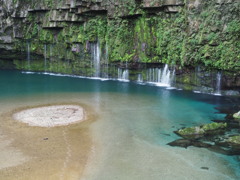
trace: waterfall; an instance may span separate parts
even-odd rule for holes
[[[46,73],[47,65],[47,46],[48,45],[44,44],[44,70]]]
[[[129,81],[129,73],[128,69],[124,69],[118,68],[118,80],[123,81]]]
[[[123,71],[122,75],[122,79],[127,80],[129,79],[129,71],[127,69]]]
[[[76,1],[72,0],[70,2],[70,7],[73,8],[75,7],[75,2]]]
[[[170,81],[170,85],[175,84],[175,66],[170,76],[171,77]]]
[[[220,97],[221,93],[221,82],[222,76],[221,72],[218,72],[216,75],[216,84],[215,91],[214,95],[219,95]]]
[[[98,41],[97,43],[93,43],[91,47],[91,51],[92,57],[93,65],[94,71],[95,69],[94,77],[100,77],[101,68],[100,59],[100,46]]]
[[[28,66],[28,70],[30,70],[31,65],[30,61],[31,63],[31,59],[30,48],[30,41],[27,41],[27,60]]]
[[[149,82],[156,83],[161,81],[161,76],[162,72],[161,74],[161,69],[157,68],[151,68],[147,70],[147,81]]]
[[[105,76],[103,77],[108,78],[109,77],[108,72],[109,74],[109,69],[108,56],[108,47],[106,42],[105,47]]]
[[[169,69],[168,70],[168,65],[166,64],[162,73],[162,74],[161,78],[160,83],[168,85],[170,85],[170,73],[171,73]]]
[[[50,48],[50,57],[54,56],[53,55],[53,45],[51,43]]]
[[[166,63],[163,69],[161,68],[151,68],[147,70],[147,82],[153,83],[159,86],[166,86],[166,87],[170,86],[174,79],[175,75],[175,70],[172,71],[172,73],[169,69],[168,65]]]
[[[142,74],[138,74],[138,77],[137,82],[142,83],[143,81],[143,79]]]
[[[108,46],[106,42],[105,47],[105,58],[108,63]]]

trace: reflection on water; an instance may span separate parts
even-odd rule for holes
[[[14,140],[12,145],[29,158],[37,157],[39,161],[29,161],[25,164],[9,169],[14,174],[7,179],[12,179],[17,176],[30,179],[34,177],[42,177],[46,176],[50,179],[77,179],[81,176],[88,180],[107,180],[118,179],[122,180],[147,179],[217,179],[238,179],[240,176],[236,174],[233,167],[239,168],[239,162],[233,157],[221,156],[205,149],[192,148],[184,149],[165,145],[178,137],[172,132],[183,126],[199,125],[205,123],[209,123],[212,118],[223,119],[224,114],[215,114],[215,106],[232,104],[228,98],[197,94],[184,91],[170,90],[154,86],[144,86],[126,82],[90,80],[81,78],[59,77],[35,74],[21,74],[20,72],[0,71],[0,110],[2,114],[21,107],[60,103],[81,103],[90,108],[89,112],[93,113],[96,117],[96,121],[63,127],[51,128],[37,128],[29,127],[20,123],[16,123],[10,119],[1,119],[0,131]],[[26,173],[28,164],[33,164],[32,168],[34,173]],[[38,168],[40,166],[54,166],[49,170]],[[50,149],[44,149],[44,143],[48,143]],[[53,153],[47,154],[48,150],[52,152],[58,151],[57,156]],[[6,171],[0,169],[2,175],[6,175]],[[84,171],[81,163],[86,165]],[[200,169],[207,166],[208,170]],[[76,168],[70,172],[71,167]],[[49,140],[43,140],[46,136]],[[77,173],[77,167],[81,173]],[[22,145],[27,142],[27,146]],[[88,142],[93,142],[91,146]],[[38,151],[34,152],[37,147]]]

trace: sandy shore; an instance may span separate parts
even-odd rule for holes
[[[2,135],[1,135],[0,136],[0,158],[1,162],[0,165],[0,169],[2,169],[14,166],[19,165],[29,160],[30,159],[26,156],[20,151],[18,149],[11,146],[12,140],[9,139]],[[14,158],[10,158],[13,156],[14,156]],[[1,134],[1,132],[0,133]]]
[[[2,124],[0,128],[0,179],[9,180],[17,179],[20,180],[40,180],[44,179],[53,180],[59,180],[64,179],[75,180],[79,180],[84,170],[89,157],[88,157],[92,147],[91,135],[89,130],[89,126],[93,121],[95,117],[86,112],[89,111],[88,107],[76,104],[54,104],[52,105],[40,106],[34,107],[18,108],[10,112],[1,114]]]

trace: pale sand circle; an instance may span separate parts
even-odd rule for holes
[[[76,105],[53,105],[51,106],[46,106],[28,109],[27,110],[23,110],[14,114],[13,117],[16,120],[29,124],[30,126],[51,127],[58,126],[62,126],[82,121],[85,119],[84,113],[84,109],[80,106]]]

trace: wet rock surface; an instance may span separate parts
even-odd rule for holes
[[[184,137],[187,136],[185,137],[192,136],[198,136],[210,134],[215,134],[221,132],[221,130],[226,128],[227,127],[227,123],[219,123],[221,122],[217,123],[215,122],[213,123],[207,124],[200,126],[193,127],[183,128],[175,132],[177,134]]]
[[[201,148],[205,148],[211,151],[222,154],[227,155],[240,155],[240,123],[238,122],[233,114],[234,110],[228,109],[229,108],[218,107],[219,113],[228,113],[225,118],[225,120],[213,120],[212,119],[213,123],[201,125],[202,126],[188,127],[184,127],[174,132],[182,138],[171,142],[167,144],[171,146],[176,146],[186,148],[192,146]]]

